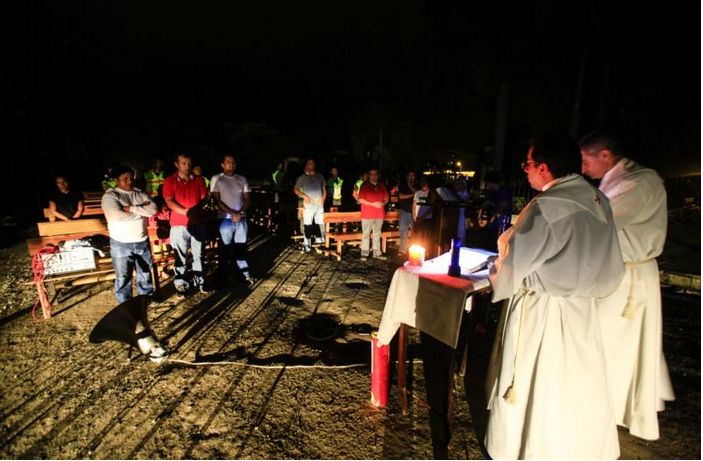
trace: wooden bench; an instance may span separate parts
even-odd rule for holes
[[[344,244],[355,246],[361,245],[363,233],[356,230],[350,230],[351,225],[361,223],[361,211],[354,212],[331,212],[325,213],[323,219],[325,226],[325,245],[329,248],[332,240],[334,240],[337,251],[331,254],[339,260],[341,259]],[[399,230],[395,229],[388,229],[381,232],[382,251],[386,253],[388,241],[394,239],[399,238]],[[395,226],[399,221],[399,211],[390,211],[385,213],[384,220],[384,224]],[[332,232],[331,228],[333,224],[342,224],[342,231]]]
[[[106,223],[101,219],[79,219],[81,220],[45,222],[37,223],[39,238],[28,239],[27,242],[29,254],[32,256],[40,249],[50,244],[55,245],[62,241],[75,239],[79,239],[94,235],[102,235],[109,236]]]
[[[102,219],[81,219],[79,220],[65,221],[43,222],[37,224],[39,237],[27,240],[29,254],[33,257],[39,250],[49,245],[57,245],[63,241],[78,239],[99,235],[110,236],[106,224]],[[50,305],[56,298],[58,289],[65,287],[95,283],[114,279],[114,272],[111,257],[102,257],[97,260],[95,269],[52,275],[45,278],[40,285],[37,281],[37,289],[45,319],[50,317]],[[41,296],[42,290],[47,294],[48,298]]]
[[[57,245],[61,242],[70,240],[79,239],[101,235],[109,238],[109,233],[106,222],[101,219],[79,219],[70,221],[41,222],[37,224],[39,238],[28,239],[27,243],[30,256],[34,256],[38,251],[49,245]],[[43,312],[48,312],[47,300],[50,305],[55,301],[58,289],[113,280],[115,276],[111,256],[99,257],[95,269],[54,275],[46,277],[43,282],[43,288],[51,299],[46,300],[40,296]],[[161,278],[166,267],[173,264],[174,259],[172,250],[165,252],[155,252],[155,245],[160,243],[156,231],[156,227],[149,227],[149,234],[150,246],[154,263],[152,267],[152,281],[156,293],[160,288]],[[109,255],[109,246],[100,249]],[[41,288],[37,286],[38,293]]]
[[[30,256],[34,256],[38,251],[49,245],[57,245],[61,242],[69,240],[82,239],[98,235],[102,235],[109,238],[109,233],[106,222],[102,219],[79,219],[68,221],[54,221],[37,223],[39,238],[28,239],[27,243]],[[113,280],[115,276],[111,256],[98,258],[95,269],[48,276],[43,281],[41,289],[45,290],[50,299],[44,299],[39,292],[43,311],[48,312],[47,305],[55,301],[58,289],[68,287]],[[160,290],[162,281],[167,269],[175,264],[175,254],[171,246],[164,248],[158,235],[156,226],[148,226],[148,234],[152,256],[152,281],[155,293]],[[204,261],[212,261],[217,259],[217,250],[216,239],[209,238],[204,248]],[[109,245],[100,249],[109,254]],[[41,288],[37,286],[38,293]]]
[[[361,244],[363,233],[333,233],[332,236],[334,238],[336,246],[336,253],[340,257],[337,259],[341,259],[342,250],[345,243],[349,245],[356,246],[362,245]],[[381,238],[382,252],[385,253],[387,249],[387,244],[389,240],[399,238],[399,230],[387,230],[381,232]]]
[[[100,216],[104,214],[101,206],[101,203],[103,192],[84,192],[84,209],[83,216]],[[56,216],[52,212],[50,208],[43,208],[43,215],[51,222],[56,222]]]

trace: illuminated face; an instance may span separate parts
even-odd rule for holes
[[[378,170],[370,170],[368,175],[369,181],[374,184],[375,184],[378,182],[379,178],[379,174]]]
[[[185,176],[190,174],[192,170],[192,160],[188,157],[183,155],[179,155],[175,164],[179,174]]]
[[[333,168],[332,167],[331,172],[332,177],[336,178],[338,175],[338,170],[337,168]]]
[[[369,178],[369,174],[367,173],[363,173],[361,177],[362,181],[364,182],[368,180]]]
[[[310,173],[314,173],[316,169],[316,164],[314,160],[307,160],[305,168],[306,172]]]
[[[582,160],[582,173],[593,179],[601,179],[608,170],[608,166],[603,150],[594,155],[594,151],[587,152],[586,150],[581,150]]]
[[[231,156],[225,156],[222,163],[221,164],[223,171],[226,175],[230,175],[234,174],[236,167],[236,163],[233,157]]]
[[[63,177],[57,177],[56,180],[56,184],[59,190],[63,192],[68,192],[69,188],[69,184],[67,180]]]
[[[414,172],[409,172],[407,175],[408,182],[413,183],[416,181],[416,177]]]
[[[122,174],[116,179],[117,183],[117,187],[123,190],[127,191],[131,191],[133,188],[133,175],[128,172]]]
[[[199,176],[203,175],[202,174],[202,167],[198,166],[194,166],[196,167],[193,167],[193,174]]]
[[[545,180],[543,176],[545,165],[537,163],[533,160],[532,155],[535,147],[530,147],[527,155],[527,159],[524,163],[524,167],[523,169],[527,175],[527,179],[533,189],[540,190],[548,181]]]

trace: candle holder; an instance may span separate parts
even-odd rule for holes
[[[418,245],[413,245],[408,249],[409,259],[409,265],[419,267],[423,264],[425,257],[425,249]]]
[[[454,277],[461,277],[461,269],[459,261],[460,261],[461,243],[461,239],[452,239],[451,262],[448,271],[448,275]]]

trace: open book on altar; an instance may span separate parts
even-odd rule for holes
[[[461,247],[459,264],[461,268],[461,277],[476,277],[485,278],[488,274],[488,261],[493,259],[498,255],[496,253],[480,249]],[[447,252],[439,256],[424,262],[421,267],[411,267],[406,262],[405,267],[418,275],[425,274],[447,274],[449,266],[451,262],[451,252]]]

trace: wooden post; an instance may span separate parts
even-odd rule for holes
[[[398,355],[398,365],[397,369],[398,377],[398,383],[401,408],[403,415],[408,415],[408,409],[407,386],[406,379],[407,375],[406,366],[406,337],[405,324],[401,323],[399,330]]]

